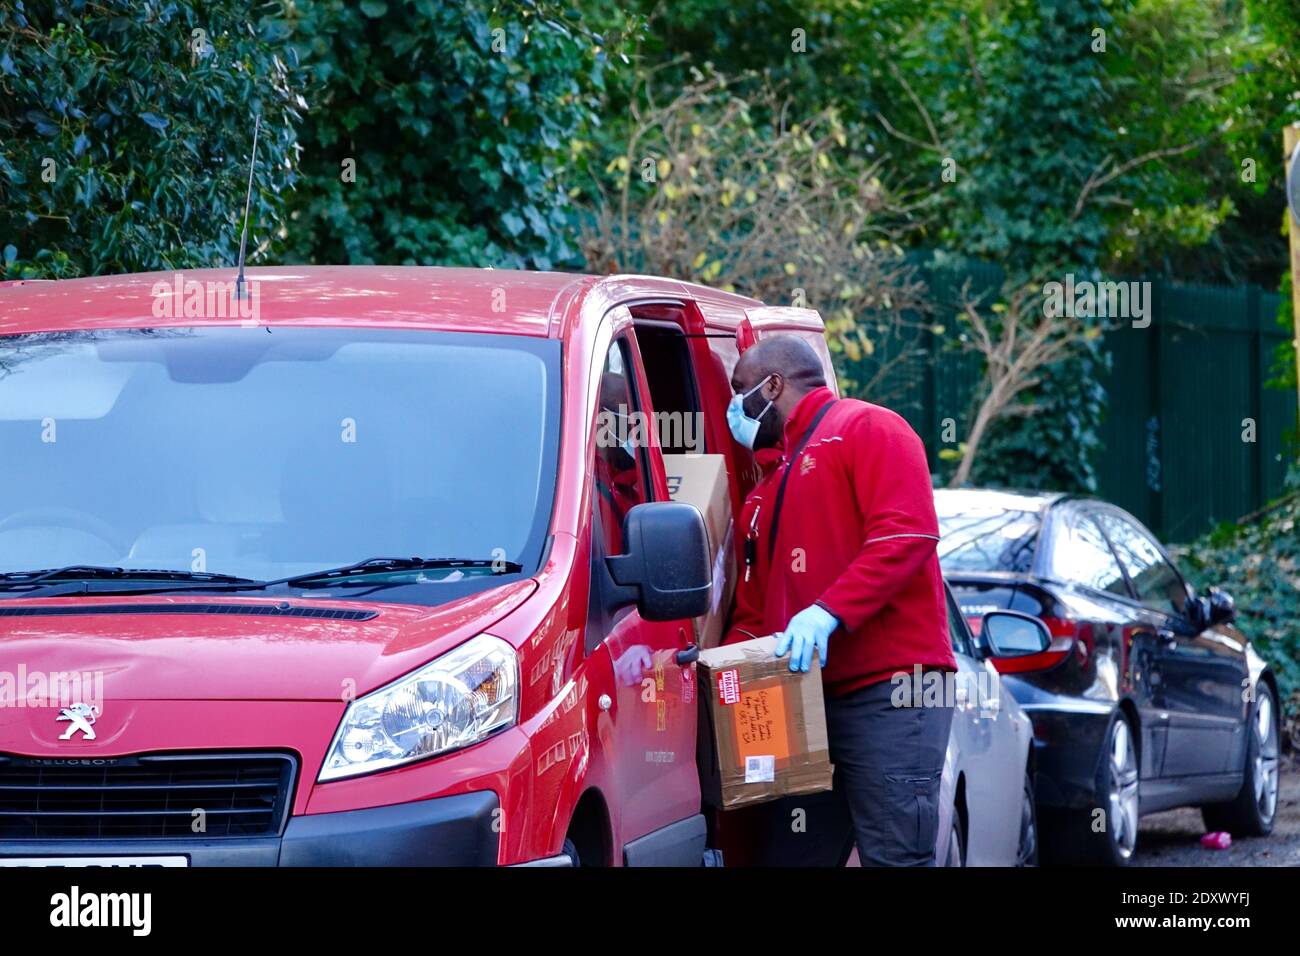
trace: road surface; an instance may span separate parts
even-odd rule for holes
[[[1300,766],[1293,757],[1284,756],[1277,816],[1273,833],[1270,837],[1234,839],[1232,846],[1225,850],[1206,849],[1198,842],[1205,831],[1199,810],[1183,809],[1155,814],[1142,818],[1137,847],[1132,866],[1300,866]]]

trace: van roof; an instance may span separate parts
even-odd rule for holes
[[[256,286],[259,325],[400,327],[558,337],[568,331],[561,321],[572,302],[596,289],[615,300],[632,289],[647,295],[687,295],[743,307],[760,304],[754,300],[673,280],[634,276],[600,277],[569,273],[412,266],[280,266],[246,268],[246,279]],[[240,317],[185,316],[186,284],[196,282],[217,297],[226,296],[222,283],[232,290],[237,270],[228,267],[67,279],[0,282],[0,335],[89,329],[236,324]],[[179,275],[182,294],[161,305],[155,291],[176,289]],[[156,310],[174,306],[173,316]]]

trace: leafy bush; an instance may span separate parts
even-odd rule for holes
[[[773,305],[790,304],[819,310],[826,322],[828,343],[844,373],[866,372],[865,380],[841,376],[841,384],[853,394],[886,401],[880,390],[888,372],[926,359],[924,341],[932,332],[921,307],[924,288],[899,244],[910,227],[909,215],[882,179],[881,163],[859,157],[848,147],[844,124],[836,111],[828,109],[809,115],[787,116],[783,98],[752,76],[735,79],[697,74],[691,83],[663,94],[642,85],[632,92],[623,140],[605,136],[591,151],[591,182],[582,246],[590,269],[601,272],[643,272],[679,278],[753,296]]]
[[[1233,594],[1238,611],[1237,625],[1270,664],[1279,681],[1281,695],[1293,723],[1293,740],[1298,740],[1296,722],[1300,717],[1300,493],[1294,493],[1254,520],[1222,527],[1187,547],[1185,565],[1197,589],[1219,585]]]
[[[304,102],[296,91],[294,70],[249,19],[247,4],[231,0],[169,0],[165,3],[116,0],[53,2],[16,1],[0,5],[0,239],[6,277],[53,277],[230,264],[237,256],[255,114],[263,116],[255,191],[267,201],[256,206],[250,225],[250,259],[259,237],[271,244],[280,219],[278,194],[294,184],[294,126]]]
[[[303,180],[292,199],[289,239],[293,258],[312,262],[398,263],[549,268],[579,264],[566,179],[571,142],[597,123],[607,57],[599,36],[589,31],[605,1],[588,3],[583,27],[546,2],[469,0],[453,4],[435,0],[323,0],[297,4],[286,0],[268,25],[292,43],[310,74],[312,108],[303,124]]]

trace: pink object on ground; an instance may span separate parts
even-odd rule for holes
[[[1221,850],[1231,847],[1232,839],[1230,833],[1223,831],[1206,832],[1200,839],[1201,845],[1208,848]]]

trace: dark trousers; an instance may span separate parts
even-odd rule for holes
[[[764,805],[756,831],[758,864],[784,866],[844,866],[855,844],[862,866],[933,866],[939,814],[939,789],[953,713],[952,706],[895,707],[890,700],[895,685],[885,680],[842,697],[826,699],[829,756],[834,767],[832,791],[815,794],[786,797]]]

